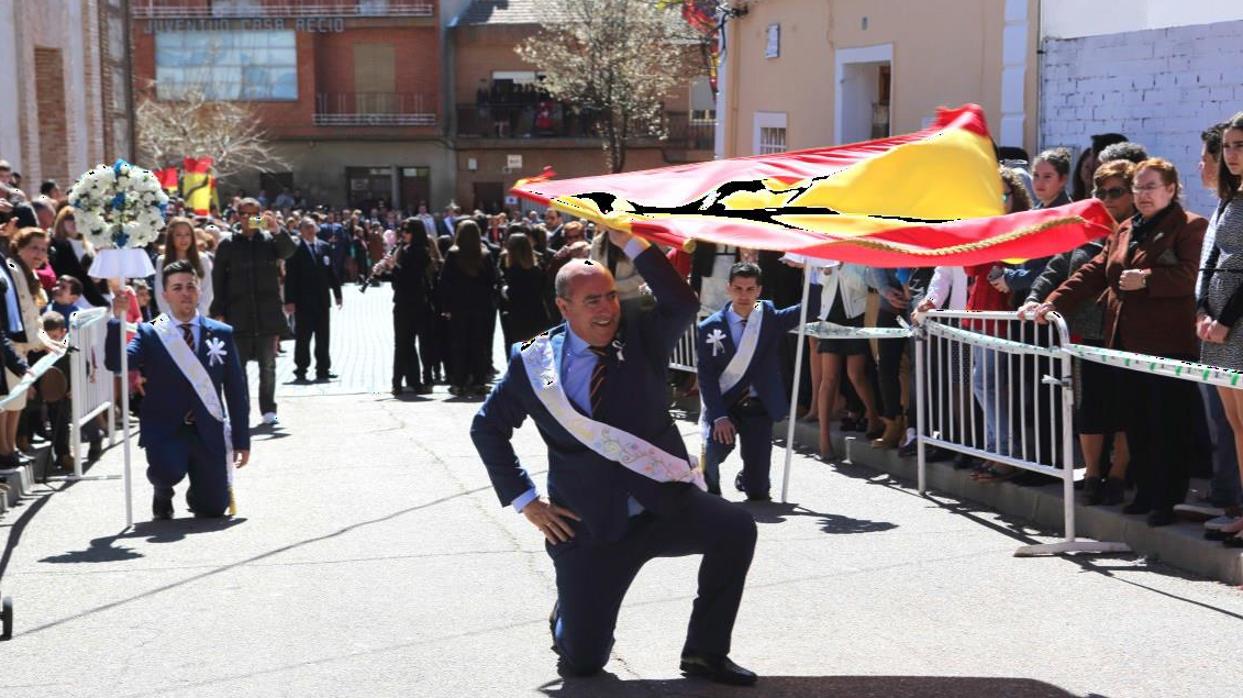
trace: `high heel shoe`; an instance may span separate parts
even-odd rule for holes
[[[1243,516],[1221,527],[1220,531],[1224,534],[1240,534],[1243,530]]]
[[[1223,545],[1226,547],[1235,548],[1243,548],[1243,532],[1242,532],[1223,541]]]

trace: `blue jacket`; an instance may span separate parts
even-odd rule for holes
[[[657,483],[593,452],[568,432],[547,412],[530,386],[518,345],[513,345],[508,368],[473,420],[471,435],[502,505],[507,506],[534,486],[511,445],[512,434],[529,415],[548,447],[548,493],[550,500],[573,511],[582,518],[576,538],[579,543],[619,540],[627,530],[629,514],[626,501],[631,496],[656,515],[673,511],[691,483]],[[699,305],[695,295],[654,245],[632,260],[658,300],[655,307],[644,310],[637,304],[625,304],[617,336],[623,342],[623,360],[610,367],[600,410],[593,418],[631,433],[677,457],[687,456],[683,437],[668,412],[667,362],[672,349],[694,319]],[[564,323],[549,331],[557,367],[561,366],[567,329]]]
[[[728,416],[728,408],[739,400],[749,385],[754,387],[764,408],[775,422],[784,419],[788,413],[789,399],[781,373],[781,360],[783,339],[787,333],[798,326],[801,305],[797,304],[780,310],[776,309],[772,301],[763,300],[764,318],[755,352],[746,372],[740,381],[724,395],[720,392],[720,376],[736,352],[726,314],[727,305],[701,322],[696,337],[698,381],[709,424],[722,417]],[[814,284],[809,294],[808,319],[814,322],[819,312],[821,293],[819,284]],[[719,330],[726,336],[722,343],[724,351],[713,357],[713,347],[705,338],[715,330]]]
[[[193,411],[195,427],[205,445],[214,453],[224,454],[225,448],[222,425],[213,418],[202,403],[188,380],[177,366],[150,323],[142,323],[128,345],[128,362],[131,370],[141,370],[146,380],[140,415],[141,431],[139,446],[144,446],[154,439],[169,437],[184,426],[186,413]],[[249,399],[246,375],[241,368],[231,326],[200,316],[202,325],[199,338],[198,357],[206,368],[219,395],[222,389],[232,431],[232,446],[234,450],[249,450]],[[120,372],[119,336],[120,326],[118,319],[109,320],[105,364],[110,371]],[[221,339],[225,347],[224,361],[213,364],[208,359],[207,340],[214,337]]]

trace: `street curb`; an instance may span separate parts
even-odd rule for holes
[[[1119,507],[1088,506],[1078,502],[1074,510],[1078,536],[1102,541],[1126,543],[1137,554],[1197,575],[1234,585],[1243,584],[1243,553],[1203,538],[1203,528],[1199,523],[1180,522],[1170,526],[1155,528],[1147,526],[1143,516],[1122,514]],[[964,501],[982,505],[1050,532],[1061,532],[1063,528],[1062,483],[1039,486],[1022,486],[1007,482],[985,484],[971,480],[969,470],[959,470],[946,463],[927,463],[927,489]],[[860,465],[889,474],[911,485],[917,481],[916,459],[899,457],[897,450],[874,449],[859,435],[852,434],[849,455],[851,464]],[[795,422],[795,448],[817,449],[819,427],[813,423]],[[698,399],[682,399],[675,403],[676,407],[686,410],[688,419],[698,419]],[[835,431],[833,437],[834,449],[845,459],[847,435]],[[789,424],[785,420],[774,424],[774,436],[783,442]],[[775,487],[781,476],[781,460],[774,458],[772,477]],[[791,478],[796,482],[801,473],[792,473]]]

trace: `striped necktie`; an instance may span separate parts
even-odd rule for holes
[[[589,387],[589,399],[592,416],[596,416],[603,393],[603,389],[608,367],[606,359],[613,354],[610,345],[599,347],[589,345],[589,349],[597,358],[597,362],[592,372]]]
[[[184,341],[193,353],[196,348],[193,333],[192,324],[187,322],[180,325]],[[183,421],[187,426],[195,423],[195,417],[192,409],[185,416]]]

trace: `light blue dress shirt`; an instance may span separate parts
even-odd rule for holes
[[[729,327],[731,338],[735,348],[735,352],[737,352],[745,327],[744,318],[735,312],[732,304],[726,308],[724,315]],[[753,386],[748,386],[748,396],[758,396],[758,393]]]
[[[194,340],[194,350],[197,355],[198,349],[201,345],[201,336],[202,332],[201,315],[196,311],[195,315],[189,322]],[[172,322],[174,331],[180,336],[182,335],[182,322],[178,320],[172,315],[168,315],[169,320]]]
[[[591,416],[590,407],[590,380],[598,358],[590,349],[588,343],[576,335],[567,325],[560,372],[562,387],[567,397],[584,415]],[[516,511],[520,512],[525,506],[538,497],[538,491],[534,487],[513,500],[511,504]],[[650,245],[638,238],[632,238],[623,249],[632,260]],[[635,498],[629,497],[627,502],[629,514],[634,516],[645,510]]]

